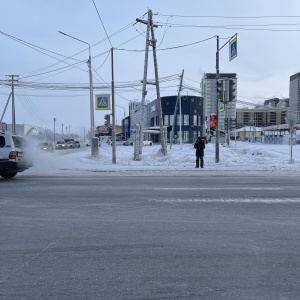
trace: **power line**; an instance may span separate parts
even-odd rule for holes
[[[254,27],[259,26],[263,27],[272,26],[296,26],[300,25],[300,23],[296,23],[292,24],[268,24],[254,25],[256,24],[250,25],[204,25],[184,24],[168,24],[169,27],[180,28],[204,28],[217,29],[219,28],[223,29],[227,29],[234,30],[232,29],[238,30],[260,31],[291,32],[296,32],[300,31],[300,29],[280,29],[260,28],[243,28],[246,27]],[[166,26],[166,24],[164,23],[157,22],[155,23],[159,26]]]
[[[103,27],[104,30],[106,34],[107,38],[110,43],[111,47],[113,48],[112,44],[106,30],[100,15],[96,5],[94,1],[95,0],[92,0],[96,10],[99,18]]]
[[[214,38],[215,38],[215,36],[211,36],[211,37],[198,41],[187,44],[175,46],[167,48],[159,49],[156,50],[159,51],[171,50],[186,47],[197,44],[205,42]],[[135,52],[143,52],[146,50],[140,50],[128,49],[124,49],[116,48],[116,50],[124,51]],[[150,49],[149,51],[151,51]]]
[[[153,15],[155,15],[169,17],[189,18],[208,18],[227,19],[250,19],[275,18],[300,18],[300,16],[282,16],[278,15],[272,16],[223,16],[209,15],[211,16],[201,15],[189,15],[191,16],[185,15],[175,15],[161,14],[157,13]]]

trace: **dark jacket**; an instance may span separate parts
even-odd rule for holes
[[[194,145],[194,147],[196,150],[196,156],[199,157],[204,156],[204,154],[205,144],[203,140],[201,140],[197,139]]]

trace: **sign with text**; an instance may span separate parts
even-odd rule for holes
[[[110,110],[110,95],[108,94],[102,94],[100,95],[95,95],[95,109],[98,110]]]

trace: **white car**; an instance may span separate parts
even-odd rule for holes
[[[152,146],[153,144],[153,142],[152,141],[144,140],[143,142],[143,146]]]
[[[32,162],[29,158],[28,148],[25,141],[22,137],[10,134],[0,133],[0,176],[4,178],[11,178],[15,176],[18,172],[22,172],[32,166]]]

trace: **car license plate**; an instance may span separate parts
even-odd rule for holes
[[[17,155],[19,157],[23,157],[23,152],[18,152]]]

